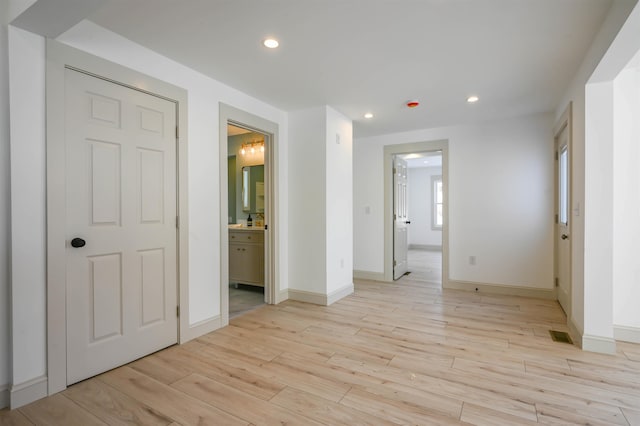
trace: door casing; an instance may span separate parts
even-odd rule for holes
[[[65,68],[69,68],[101,79],[168,100],[176,104],[177,118],[177,195],[178,227],[177,253],[178,304],[180,311],[178,322],[178,342],[183,343],[191,338],[189,326],[188,243],[187,154],[187,92],[183,89],[47,38],[46,51],[46,124],[47,206],[47,386],[49,395],[62,391],[67,387],[66,346],[66,244],[65,155],[64,106]]]
[[[443,211],[444,223],[442,229],[442,284],[443,288],[447,287],[449,280],[449,233],[448,206],[449,194],[448,171],[448,140],[437,140],[431,141],[410,143],[384,146],[383,155],[384,193],[384,280],[389,282],[393,281],[393,172],[393,159],[395,155],[429,151],[442,151],[442,177],[444,190],[443,197]]]
[[[265,136],[265,224],[269,226],[265,233],[265,301],[269,304],[277,304],[288,297],[280,289],[279,246],[279,226],[277,206],[279,205],[279,196],[276,190],[278,179],[278,151],[279,129],[278,124],[226,104],[219,103],[219,136],[220,200],[220,251],[221,255],[220,276],[220,297],[221,327],[229,324],[229,253],[228,230],[228,143],[227,124],[232,124],[261,133]]]

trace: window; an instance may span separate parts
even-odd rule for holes
[[[443,223],[443,187],[442,176],[441,175],[437,176],[432,176],[431,180],[432,184],[432,195],[431,199],[432,209],[432,229],[442,229]]]
[[[559,189],[558,193],[559,197],[559,221],[561,225],[568,225],[568,198],[569,194],[568,187],[568,154],[567,147],[565,146],[561,148],[559,159]]]

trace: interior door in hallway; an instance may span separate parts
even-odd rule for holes
[[[395,155],[393,165],[393,187],[394,213],[393,217],[394,223],[394,241],[393,245],[394,249],[393,272],[394,279],[398,279],[404,275],[408,270],[408,266],[407,255],[408,249],[407,226],[410,222],[408,218],[407,181],[407,161]]]
[[[141,357],[177,342],[177,249],[176,104],[170,101],[75,71],[67,69],[65,75],[66,212],[66,273],[67,383],[71,384]]]
[[[569,178],[570,180],[569,168],[570,164],[569,159],[568,126],[565,126],[556,137],[556,200],[555,261],[556,283],[558,300],[567,315],[571,315],[571,294],[570,257],[571,249],[569,221],[570,191]]]

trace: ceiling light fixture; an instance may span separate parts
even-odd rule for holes
[[[276,39],[270,38],[263,40],[263,45],[268,48],[273,49],[277,48],[279,46],[279,42]]]
[[[479,97],[474,95],[467,97],[467,102],[470,103],[474,103],[479,101]]]
[[[259,149],[261,153],[264,153],[264,141],[262,140],[252,142],[244,143],[241,145],[240,154],[244,156],[248,153],[247,152],[252,155],[256,154],[256,149]]]
[[[365,113],[364,116],[364,118],[369,119],[373,118],[373,114],[371,113]]]
[[[419,106],[420,104],[418,100],[410,100],[406,102],[406,106],[409,108],[415,108]]]

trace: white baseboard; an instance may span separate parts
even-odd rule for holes
[[[443,288],[470,291],[481,293],[496,294],[527,297],[538,298],[552,300],[556,300],[556,292],[552,289],[541,289],[529,287],[524,287],[471,282],[465,281],[461,281],[449,280],[447,284],[443,284]]]
[[[613,338],[609,338],[597,336],[583,335],[582,338],[582,350],[587,351],[608,354],[616,354],[616,343]]]
[[[6,384],[4,385],[0,385],[0,410],[9,406],[10,399],[9,396],[9,386],[10,385]]]
[[[622,326],[618,326],[614,325],[614,340],[640,344],[640,328],[636,327]]]
[[[353,273],[353,278],[356,279],[368,280],[379,281],[385,281],[384,273],[380,273],[367,271],[354,270]]]
[[[307,291],[294,289],[289,288],[288,293],[289,299],[301,302],[310,303],[320,305],[326,305],[327,298],[325,294],[321,293]]]
[[[45,397],[48,395],[48,391],[47,376],[41,376],[20,384],[14,385],[11,387],[10,396],[10,403],[9,405],[11,409],[15,409]]]
[[[440,245],[434,245],[414,244],[409,244],[408,248],[411,250],[416,250],[437,251],[442,251],[442,246]]]
[[[180,336],[179,343],[183,344],[191,340],[221,328],[222,324],[220,315],[219,315],[198,322],[194,324],[189,326]]]
[[[354,292],[354,284],[351,282],[336,290],[335,290],[327,295],[327,301],[326,306],[330,305],[347,296]]]
[[[280,290],[276,296],[276,299],[274,304],[278,304],[289,299],[289,289],[282,289],[284,290]]]
[[[571,319],[567,319],[567,325],[569,330],[569,334],[574,344],[581,348],[583,347],[582,336],[582,332],[577,326]]]

